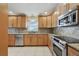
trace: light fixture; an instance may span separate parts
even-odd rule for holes
[[[44,14],[47,15],[49,13],[45,11]]]
[[[57,11],[53,14],[59,14],[59,12]]]
[[[68,11],[73,11],[71,9]]]
[[[14,15],[16,14],[12,11],[9,11],[8,14],[10,15]]]
[[[62,3],[65,5],[66,5],[66,3]]]

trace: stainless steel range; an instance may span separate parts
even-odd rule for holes
[[[58,56],[66,56],[66,42],[59,39],[55,37],[53,37],[53,47],[54,53]]]
[[[79,43],[79,39],[69,38],[71,37],[59,36],[53,36],[55,37],[52,36],[53,43],[53,47],[54,53],[58,56],[66,56],[67,54],[67,43]]]

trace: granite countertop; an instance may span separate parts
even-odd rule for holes
[[[79,39],[71,37],[65,36],[55,36],[53,37],[59,38],[59,39],[68,43],[79,43]]]
[[[68,45],[73,48],[77,50],[78,52],[79,50],[79,43],[69,43]]]
[[[21,34],[19,35],[28,34],[50,34],[48,33],[9,33],[7,34],[12,34],[16,35]]]

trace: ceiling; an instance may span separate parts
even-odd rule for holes
[[[17,13],[23,13],[30,16],[33,15],[45,14],[44,13],[44,12],[48,12],[48,14],[50,14],[58,4],[59,3],[9,3],[8,6],[9,12],[12,12],[16,14]]]

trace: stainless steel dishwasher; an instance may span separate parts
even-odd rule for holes
[[[15,45],[18,46],[23,46],[23,34],[16,34],[16,41]]]

